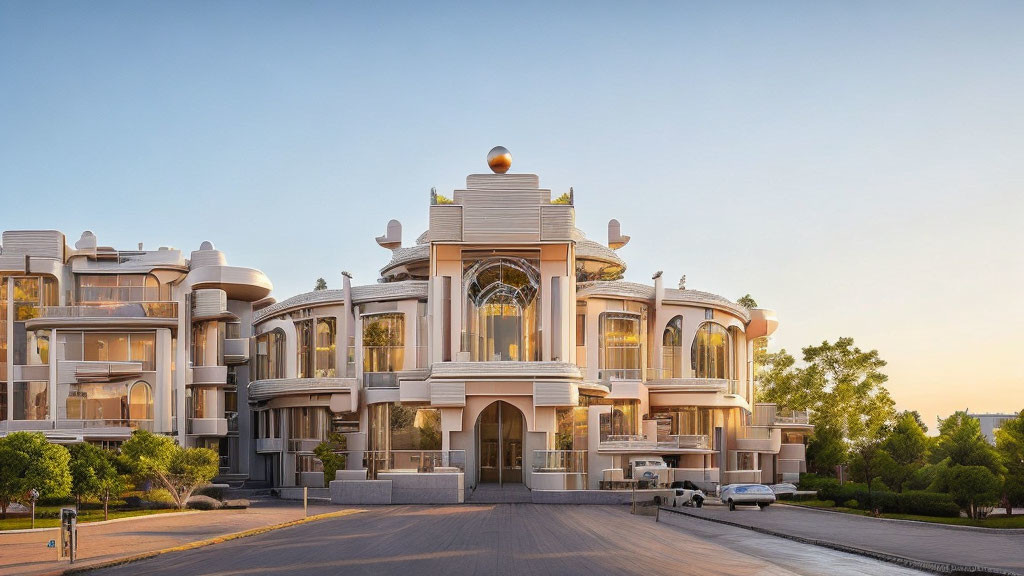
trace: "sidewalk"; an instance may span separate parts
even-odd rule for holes
[[[78,567],[142,553],[159,550],[256,528],[297,520],[303,518],[302,503],[271,501],[254,502],[252,507],[242,510],[220,510],[194,513],[146,516],[105,523],[86,523],[78,527],[79,541],[78,558],[73,566]],[[58,573],[70,567],[67,560],[57,561],[57,550],[47,548],[47,542],[52,539],[59,543],[59,528],[53,528],[28,532],[12,533],[0,532],[0,575],[20,575]],[[342,506],[310,505],[308,516],[342,510]]]
[[[880,519],[793,506],[775,505],[763,511],[749,507],[739,508],[733,513],[724,506],[705,506],[701,508],[662,509],[664,514],[683,518],[691,517],[714,521],[846,551],[854,551],[876,557],[897,560],[903,565],[943,573],[961,569],[983,573],[1024,574],[1024,531],[968,528],[938,524]]]

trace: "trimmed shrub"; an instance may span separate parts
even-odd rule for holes
[[[901,513],[940,517],[958,517],[960,512],[959,506],[953,500],[949,494],[920,491],[912,491],[899,494],[897,510]]]

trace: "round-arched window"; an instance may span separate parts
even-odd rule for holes
[[[129,412],[128,416],[130,420],[151,420],[153,407],[152,392],[151,386],[146,381],[138,381],[133,384],[129,390],[128,397],[128,402]]]
[[[695,378],[705,378],[730,379],[729,368],[730,342],[729,332],[722,325],[711,322],[705,322],[698,328],[691,347],[691,365]]]
[[[668,378],[683,378],[682,370],[683,355],[682,348],[682,328],[683,320],[682,316],[676,316],[669,321],[663,333],[662,352],[662,363],[663,377]]]

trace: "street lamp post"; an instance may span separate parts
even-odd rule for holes
[[[33,488],[29,493],[30,498],[31,502],[31,526],[34,530],[35,526],[35,506],[40,494],[38,490]]]

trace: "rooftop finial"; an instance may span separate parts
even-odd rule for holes
[[[502,146],[496,146],[490,150],[487,156],[487,162],[490,168],[494,173],[503,174],[507,172],[511,166],[512,158],[511,154],[507,149]]]
[[[437,196],[436,187],[431,187],[430,195],[431,201],[431,205],[436,205],[437,203]]]

